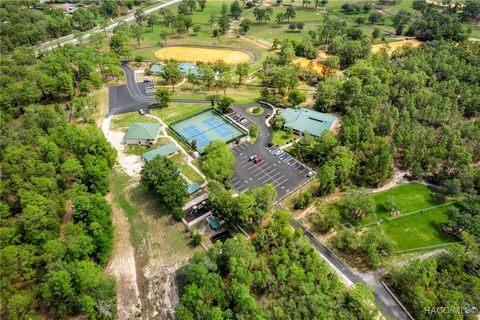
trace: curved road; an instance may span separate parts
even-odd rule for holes
[[[373,290],[376,302],[380,306],[382,313],[390,317],[401,320],[411,320],[409,316],[396,301],[392,297],[383,286],[379,280],[369,274],[355,274],[344,261],[340,259],[328,248],[324,245],[307,229],[298,221],[291,216],[291,225],[296,229],[300,229],[324,259],[328,260],[331,266],[353,283],[364,283]],[[266,150],[266,146],[271,142],[273,137],[270,129],[266,124],[264,116],[253,116],[246,112],[247,108],[259,105],[264,108],[266,113],[274,114],[274,110],[270,105],[259,102],[253,102],[248,104],[238,105],[233,105],[232,109],[236,112],[241,114],[259,126],[260,132],[259,136],[256,141],[248,150],[249,153],[260,155],[266,159],[275,158],[271,153]],[[156,100],[151,98],[146,95],[143,83],[136,83],[134,71],[129,66],[122,64],[122,68],[126,75],[126,88],[132,99],[138,103],[129,105],[124,108],[119,108],[113,111],[111,109],[109,114],[115,114],[136,111],[142,106],[148,110],[148,105]],[[192,99],[172,99],[172,101],[191,103],[205,103],[210,101],[206,100]],[[242,168],[236,166],[235,170],[242,170]],[[278,203],[277,208],[282,208]]]

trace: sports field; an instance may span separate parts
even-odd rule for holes
[[[175,131],[185,141],[191,146],[192,146],[194,140],[196,144],[196,148],[200,153],[212,140],[219,140],[227,143],[245,135],[242,131],[227,120],[221,115],[215,111],[210,109],[170,125],[171,129]]]
[[[155,57],[160,60],[168,60],[173,59],[177,61],[198,62],[212,63],[221,60],[228,64],[239,64],[248,62],[252,60],[252,56],[246,52],[238,50],[218,48],[207,48],[183,46],[168,46],[155,51]]]

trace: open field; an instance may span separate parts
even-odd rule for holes
[[[404,40],[391,42],[387,44],[378,44],[372,45],[372,52],[375,53],[379,52],[382,48],[386,49],[388,54],[392,54],[395,50],[404,46],[411,46],[415,48],[419,46],[423,43],[415,39],[406,39]]]
[[[135,306],[141,309],[141,314],[149,318],[170,319],[170,312],[174,306],[177,294],[174,278],[176,270],[195,252],[189,244],[189,235],[183,232],[183,225],[172,221],[169,214],[160,214],[154,195],[119,170],[113,170],[110,182],[114,204],[123,211],[128,222],[130,237],[134,251],[136,271],[136,280],[142,304]],[[123,288],[125,292],[129,289]]]
[[[447,222],[447,216],[443,213],[453,205],[439,200],[435,199],[435,189],[416,183],[411,183],[395,187],[383,192],[378,193],[373,195],[376,205],[376,219],[381,219],[380,228],[393,240],[398,243],[397,251],[452,242],[456,240],[443,232],[440,227]],[[388,196],[393,198],[398,210],[402,213],[399,217],[391,220],[390,212],[383,206]]]
[[[391,220],[384,220],[381,225],[381,227],[388,236],[397,243],[397,251],[419,248],[432,245],[437,245],[456,241],[458,240],[443,232],[441,228],[448,220],[448,219],[444,212],[454,205],[450,204],[445,206],[431,209],[427,209],[423,212],[421,212]]]
[[[207,109],[211,108],[210,104],[207,103],[203,104],[197,103],[193,104],[181,103],[170,103],[168,107],[165,108],[153,109],[150,110],[151,114],[160,117],[165,123],[170,124],[177,121],[189,116],[193,115]]]
[[[117,131],[121,131],[126,132],[128,129],[131,123],[136,122],[158,123],[157,122],[157,120],[147,117],[143,116],[136,112],[132,112],[128,113],[125,113],[120,115],[116,115],[112,117],[111,124],[111,129]]]
[[[434,198],[435,189],[416,183],[410,183],[395,187],[383,192],[377,193],[373,195],[376,205],[376,213],[379,218],[386,218],[390,217],[390,212],[385,208],[384,203],[388,197],[393,197],[399,211],[403,214],[440,205],[442,202]]]
[[[169,46],[157,50],[154,54],[156,58],[163,61],[173,59],[177,61],[199,62],[212,63],[221,60],[228,64],[239,64],[248,62],[252,60],[252,56],[244,51],[229,49],[210,48],[206,48],[183,46]]]

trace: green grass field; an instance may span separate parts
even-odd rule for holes
[[[272,143],[278,146],[282,146],[293,140],[295,138],[294,134],[291,133],[283,130],[273,130],[273,139]]]
[[[376,217],[373,216],[361,221],[363,225],[381,218],[380,228],[393,240],[397,242],[397,251],[419,248],[427,246],[438,245],[456,241],[456,239],[446,234],[441,230],[441,226],[448,220],[444,212],[453,205],[435,199],[434,197],[436,190],[421,184],[412,183],[399,186],[373,195],[376,205]],[[388,196],[392,197],[403,215],[392,220],[389,212],[383,206]],[[444,204],[444,206],[435,207]]]
[[[210,104],[204,104],[196,103],[198,104],[175,103],[170,103],[168,107],[165,108],[153,109],[150,110],[151,114],[160,117],[165,123],[170,124],[177,121],[205,110],[211,108]]]
[[[147,117],[141,115],[136,112],[129,112],[131,113],[127,113],[113,116],[111,122],[111,129],[113,130],[122,131],[126,132],[128,129],[131,123],[136,122],[140,122],[155,123],[158,121],[154,119]]]

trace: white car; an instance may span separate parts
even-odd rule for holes
[[[315,172],[311,171],[307,173],[306,176],[307,177],[311,177],[315,174],[313,173]]]

